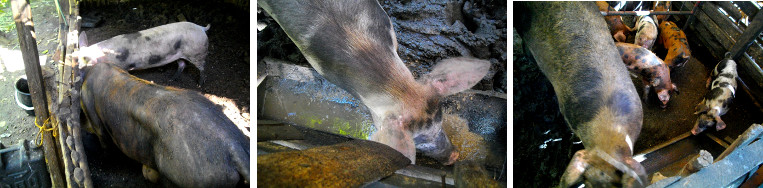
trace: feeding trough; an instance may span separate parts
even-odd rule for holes
[[[28,82],[25,76],[23,76],[17,80],[15,84],[15,100],[18,106],[24,110],[25,110],[27,114],[34,116],[34,109],[29,89]]]

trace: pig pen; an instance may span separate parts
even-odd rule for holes
[[[249,7],[248,2],[231,3],[227,1],[135,1],[124,2],[103,1],[82,1],[79,12],[83,19],[81,31],[87,32],[90,45],[118,35],[135,32],[157,26],[180,21],[188,21],[202,26],[211,25],[207,33],[209,40],[205,69],[206,83],[202,86],[198,85],[199,70],[193,66],[188,66],[175,81],[169,81],[177,68],[177,63],[171,63],[161,67],[129,72],[133,75],[160,85],[176,87],[200,92],[223,109],[227,116],[235,123],[244,125],[248,124],[250,99],[249,82],[249,36]],[[83,139],[94,187],[155,187],[160,185],[148,182],[141,173],[141,164],[127,157],[112,143],[105,149],[101,148],[96,137],[86,133]]]
[[[506,34],[506,15],[504,2],[481,1],[421,2],[395,1],[379,1],[382,7],[390,17],[398,40],[398,54],[416,78],[428,72],[437,61],[447,57],[470,56],[491,61],[491,69],[487,76],[472,89],[446,98],[443,103],[445,116],[444,128],[448,135],[463,135],[455,139],[451,137],[453,144],[461,148],[462,160],[478,160],[491,180],[505,185],[507,179],[506,136]],[[257,101],[258,125],[258,136],[263,133],[268,119],[296,126],[300,133],[304,134],[303,140],[285,142],[277,141],[258,141],[258,156],[291,149],[271,149],[274,144],[302,148],[333,144],[350,139],[366,139],[375,130],[367,108],[351,95],[322,78],[307,62],[298,49],[272,18],[259,8],[258,13]],[[426,187],[454,186],[459,176],[452,166],[445,166],[418,153],[416,164],[399,170],[396,174],[369,185],[375,187],[384,185]],[[457,125],[446,128],[445,124]]]
[[[727,2],[704,2],[692,17],[684,15],[672,15],[669,19],[681,27],[690,22],[684,31],[689,41],[692,57],[685,66],[671,70],[671,78],[680,91],[680,95],[674,95],[665,109],[660,108],[655,94],[651,94],[649,101],[642,103],[644,118],[640,136],[634,146],[634,155],[644,154],[646,158],[642,163],[651,181],[656,172],[668,177],[677,175],[684,165],[702,150],[707,150],[713,157],[717,157],[741,134],[753,124],[763,121],[758,94],[759,72],[746,70],[748,65],[759,66],[760,37],[754,37],[752,45],[746,52],[749,56],[737,61],[740,78],[746,85],[739,84],[736,96],[727,114],[721,117],[728,125],[721,131],[709,130],[695,136],[690,133],[697,118],[693,113],[695,108],[707,91],[705,83],[709,73],[722,58],[724,53],[730,51],[746,27],[752,27],[753,18],[760,6],[745,2],[734,2],[733,9],[727,9]],[[521,187],[545,187],[558,186],[561,177],[574,153],[583,148],[579,138],[573,134],[560,112],[553,87],[540,70],[515,29],[513,45],[514,75],[514,110],[513,114],[514,130],[514,185]],[[689,11],[694,6],[693,2],[673,2],[671,10]],[[655,44],[654,52],[661,58],[665,57],[666,51],[661,45]],[[635,26],[634,16],[623,16],[624,22],[631,27]],[[640,78],[633,78],[634,85],[638,88],[643,87]],[[747,19],[737,15],[750,15],[749,22],[736,22],[732,20]],[[633,35],[625,41],[633,43]],[[643,90],[637,89],[640,95]],[[723,7],[723,13],[719,7]]]

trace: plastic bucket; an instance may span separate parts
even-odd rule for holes
[[[27,114],[34,116],[34,109],[30,93],[29,94],[29,89],[28,82],[26,78],[27,77],[20,77],[15,84],[15,99],[18,106],[25,110]]]

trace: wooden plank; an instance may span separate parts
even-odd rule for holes
[[[743,31],[736,26],[736,24],[731,21],[728,17],[724,15],[719,11],[719,7],[714,4],[710,3],[704,3],[701,7],[704,13],[714,21],[717,25],[734,39],[738,38],[742,33]]]
[[[702,11],[697,11],[696,16],[700,23],[705,26],[708,30],[714,37],[717,41],[719,41],[723,48],[726,50],[730,49],[733,45],[735,40],[733,39],[724,31],[717,25]]]
[[[17,31],[26,74],[31,95],[37,122],[45,122],[49,117],[46,99],[47,97],[44,88],[38,54],[30,5],[28,0],[11,0],[13,16]],[[43,144],[44,154],[53,187],[63,187],[64,183],[59,159],[56,155],[57,147],[50,131],[43,131]],[[49,124],[42,124],[46,130],[53,127]]]
[[[729,16],[738,21],[741,17],[742,18],[741,10],[736,7],[729,1],[714,1],[711,3],[708,4],[714,4],[723,9]]]
[[[763,99],[763,70],[753,62],[749,55],[743,54],[740,61],[736,61],[738,65],[738,73],[740,78],[746,83],[750,90],[749,92],[753,95],[752,97],[756,99],[758,103],[761,103]]]
[[[738,60],[741,56],[741,54],[745,52],[750,45],[752,41],[756,38],[760,36],[761,31],[763,31],[763,14],[757,15],[750,21],[750,25],[738,39],[734,45],[729,51],[733,54],[731,54],[733,59]]]
[[[747,50],[747,54],[751,56],[755,63],[760,66],[763,67],[763,47],[757,42],[752,42],[750,46]]]
[[[716,59],[722,59],[723,55],[726,51],[721,45],[719,42],[717,42],[702,24],[695,24],[690,26],[690,29],[693,28],[693,34],[703,42],[705,47],[709,48],[708,49],[711,53]]]
[[[735,3],[746,15],[750,17],[754,17],[758,12],[759,10],[752,2],[748,1],[734,1],[734,5]]]

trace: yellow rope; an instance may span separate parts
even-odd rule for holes
[[[40,141],[37,146],[41,146],[43,143],[44,136],[42,136],[43,131],[52,131],[53,133],[52,132],[53,137],[57,137],[57,135],[56,126],[52,126],[51,124],[51,128],[45,128],[45,125],[49,124],[49,122],[50,118],[46,119],[43,124],[42,126],[38,124],[37,118],[35,118],[35,124],[39,129],[38,135],[35,137],[40,137]]]

